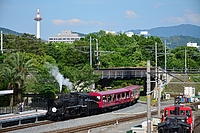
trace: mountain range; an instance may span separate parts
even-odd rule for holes
[[[140,33],[140,31],[148,31],[148,33],[152,36],[166,37],[177,36],[181,35],[184,36],[189,36],[197,38],[200,38],[200,26],[193,25],[189,24],[180,24],[182,25],[175,26],[163,27],[159,27],[150,29],[140,30],[142,29],[138,30],[128,30],[131,32],[136,33]]]
[[[151,36],[159,36],[164,44],[165,40],[169,43],[171,44],[167,46],[171,49],[172,49],[178,46],[186,46],[187,42],[194,42],[200,45],[200,26],[193,25],[189,24],[181,24],[181,25],[165,27],[160,27],[149,29],[145,29],[129,30],[126,32],[132,32],[138,34],[142,31],[148,31],[148,34]],[[0,31],[3,31],[4,34],[12,34],[21,36],[23,34],[6,28],[1,28],[0,26]],[[85,35],[87,34],[81,33],[77,33],[81,36]]]

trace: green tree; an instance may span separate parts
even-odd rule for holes
[[[44,55],[45,53],[45,52],[42,46],[44,45],[44,41],[43,43],[42,40],[36,38],[35,35],[31,35],[31,34],[24,33],[24,34],[21,35],[23,36],[18,36],[10,34],[2,36],[4,37],[3,41],[4,39],[4,45],[5,53],[16,52],[20,52],[33,53],[39,55]]]
[[[18,78],[19,80],[19,75],[17,74],[15,69],[5,66],[1,66],[1,68],[2,68],[0,72],[1,82],[5,82],[3,83],[7,84],[7,88],[8,90],[12,90],[15,91],[16,86],[19,86],[20,84]],[[10,95],[10,106],[13,106],[13,102],[14,98],[13,95],[14,94]]]
[[[13,70],[17,76],[18,78],[16,82],[18,82],[17,91],[17,96],[18,102],[20,102],[22,97],[22,93],[25,85],[27,80],[27,82],[31,80],[32,81],[36,81],[35,74],[36,76],[37,70],[35,65],[35,61],[34,59],[26,60],[26,54],[24,53],[20,54],[22,53],[16,52],[18,53],[13,53],[8,56],[5,58],[4,63],[10,70]]]

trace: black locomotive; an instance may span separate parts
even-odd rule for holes
[[[49,109],[46,114],[50,120],[63,120],[68,118],[75,117],[79,116],[88,115],[88,106],[89,108],[88,103],[93,101],[89,100],[91,99],[90,95],[87,93],[72,92],[70,93],[57,95],[59,96],[54,100],[53,104]]]
[[[166,119],[168,119],[164,122],[158,124],[158,133],[190,133],[191,129],[190,123],[189,125],[187,122],[187,117],[181,116],[167,116]]]

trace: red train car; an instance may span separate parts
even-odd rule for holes
[[[89,95],[93,98],[97,105],[96,106],[97,108],[102,109],[112,109],[116,107],[122,107],[130,105],[136,103],[140,96],[140,89],[141,87],[136,85],[132,85],[123,88],[111,90],[99,92],[90,92]],[[94,105],[93,106],[94,108]]]

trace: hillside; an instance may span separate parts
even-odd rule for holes
[[[186,46],[188,42],[191,42],[199,44],[197,45],[200,46],[200,38],[196,38],[188,36],[184,36],[180,35],[178,36],[164,37],[160,37],[164,45],[166,39],[167,46],[168,48],[173,49],[179,46]]]
[[[184,93],[184,87],[191,87],[191,86],[196,88],[196,89],[195,91],[197,96],[198,92],[200,92],[200,84],[196,83],[198,84],[194,84],[193,78],[192,78],[189,80],[188,80],[184,83],[180,81],[181,80],[184,81],[185,81],[185,77],[182,75],[173,75],[176,77],[172,79],[167,86],[164,91],[166,92],[170,92],[172,93],[173,91],[173,94],[177,94]],[[181,79],[179,80],[176,79]]]
[[[129,30],[130,32],[139,33],[141,32],[139,31],[144,31],[144,30],[148,31],[148,33],[152,36],[166,37],[177,36],[181,35],[184,36],[188,36],[196,38],[200,38],[200,26],[197,26],[189,24],[181,24],[183,25],[174,26],[164,27],[160,27],[149,29],[143,29],[133,30]]]
[[[3,34],[11,34],[21,36],[23,34],[9,29],[0,27],[0,31],[3,31]]]

